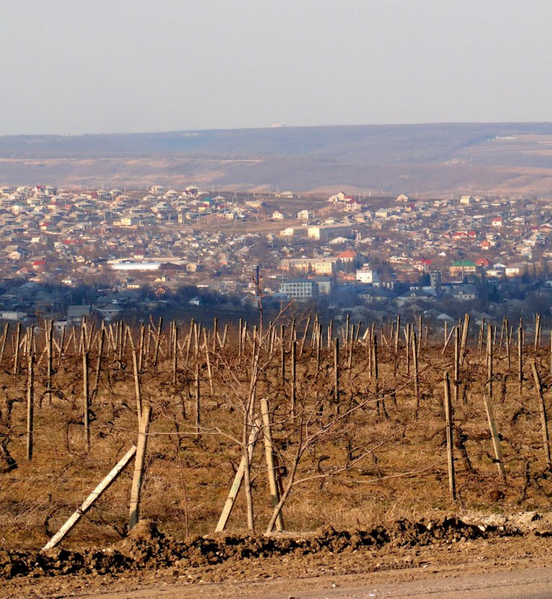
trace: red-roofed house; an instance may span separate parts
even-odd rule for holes
[[[346,251],[340,253],[337,257],[337,259],[341,261],[343,263],[350,263],[354,262],[357,256],[356,252],[352,250],[344,250]]]

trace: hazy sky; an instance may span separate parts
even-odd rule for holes
[[[0,59],[0,134],[131,132],[215,128],[263,127],[276,123],[296,125],[409,123],[464,121],[552,121],[552,79],[549,72],[552,53],[552,1],[545,0],[0,0],[2,23]]]

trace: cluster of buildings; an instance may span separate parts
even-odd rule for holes
[[[372,311],[372,317],[385,318],[387,314],[423,312],[438,319],[455,318],[458,309],[474,308],[492,318],[492,312],[524,302],[523,289],[549,297],[548,262],[552,257],[552,201],[548,199],[463,197],[446,199],[411,199],[406,195],[379,198],[351,196],[340,192],[329,197],[298,198],[295,194],[261,195],[206,192],[192,185],[180,191],[154,186],[145,192],[123,190],[63,190],[50,186],[0,186],[0,271],[4,280],[0,303],[0,317],[17,319],[34,314],[58,316],[79,301],[105,318],[115,318],[136,305],[145,311],[165,306],[181,287],[192,287],[199,291],[188,302],[201,306],[201,290],[232,304],[237,311],[257,306],[260,298],[268,306],[279,306],[290,301],[311,301],[332,311]]]

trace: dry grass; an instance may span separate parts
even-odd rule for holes
[[[521,396],[515,374],[501,355],[496,358],[495,412],[501,437],[508,484],[502,484],[494,460],[482,396],[486,375],[484,354],[470,346],[461,379],[468,386],[466,401],[455,404],[456,439],[462,433],[472,472],[459,450],[455,450],[459,500],[455,503],[449,499],[446,465],[442,375],[452,367],[452,353],[441,356],[441,346],[423,348],[420,357],[420,409],[416,415],[412,376],[406,373],[404,351],[397,357],[391,349],[380,349],[379,380],[380,397],[384,397],[388,419],[376,408],[366,346],[358,342],[354,347],[352,371],[348,372],[345,351],[342,355],[340,405],[333,400],[333,355],[324,349],[319,372],[316,368],[316,353],[307,346],[298,365],[296,418],[290,418],[290,380],[280,381],[280,350],[267,358],[257,384],[257,398],[268,397],[273,410],[274,435],[277,452],[284,467],[284,486],[302,433],[320,434],[304,453],[297,475],[306,482],[293,488],[283,512],[287,530],[308,531],[330,524],[337,528],[362,528],[403,518],[414,520],[465,510],[502,511],[550,508],[552,487],[544,461],[537,401],[528,360]],[[0,379],[4,390],[0,402],[0,431],[10,436],[8,448],[18,467],[0,474],[0,537],[6,547],[38,547],[44,544],[138,437],[131,354],[126,352],[123,367],[107,352],[98,394],[92,399],[91,452],[85,452],[82,419],[82,376],[80,355],[66,355],[54,376],[54,388],[61,392],[38,402],[45,389],[45,360],[36,368],[35,448],[32,462],[25,458],[26,407],[25,398],[26,371],[10,375],[12,355],[6,353]],[[238,356],[235,344],[223,352],[212,352],[213,394],[209,389],[204,351],[198,358],[201,364],[201,437],[195,434],[195,358],[185,359],[185,346],[180,357],[177,386],[173,385],[168,339],[156,368],[149,360],[142,375],[143,400],[153,406],[141,513],[176,538],[213,532],[241,457],[241,440],[244,402],[250,382],[251,356]],[[131,466],[90,511],[65,543],[69,546],[117,541],[125,534],[132,473]],[[252,463],[252,482],[257,529],[264,530],[272,512],[262,443],[257,444]],[[246,529],[245,500],[240,494],[229,525],[234,530]],[[544,378],[549,358],[544,347],[535,356]],[[504,398],[498,380],[506,376]],[[395,377],[393,361],[398,360]]]

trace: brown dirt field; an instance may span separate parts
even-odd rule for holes
[[[397,354],[388,344],[389,330],[379,332],[378,377],[374,377],[374,353],[365,342],[356,342],[340,352],[339,397],[336,401],[333,350],[321,349],[319,361],[309,335],[303,348],[299,332],[295,402],[292,398],[290,339],[285,340],[286,380],[281,381],[281,342],[261,346],[253,414],[260,397],[270,402],[274,442],[284,488],[292,479],[295,458],[302,449],[283,514],[289,537],[246,537],[246,501],[240,492],[226,535],[211,537],[243,452],[241,444],[255,358],[248,340],[240,357],[235,339],[223,350],[208,336],[208,354],[200,335],[181,329],[175,383],[169,331],[160,337],[159,361],[154,360],[155,335],[151,336],[141,375],[142,401],[151,405],[154,414],[150,429],[141,511],[166,537],[152,530],[145,541],[126,536],[132,467],[128,468],[64,541],[53,557],[42,558],[36,554],[138,437],[130,338],[121,354],[115,342],[105,341],[99,386],[90,400],[91,450],[85,451],[83,429],[83,381],[78,336],[67,339],[62,359],[55,348],[52,398],[48,397],[43,333],[37,333],[35,380],[35,427],[33,460],[26,460],[26,363],[20,355],[19,374],[14,374],[13,337],[9,338],[0,373],[0,434],[14,466],[3,455],[0,494],[0,575],[20,590],[31,580],[53,577],[84,588],[94,577],[106,582],[129,576],[141,583],[162,574],[210,582],[359,573],[447,564],[446,559],[470,560],[483,547],[483,559],[504,560],[534,555],[544,559],[549,547],[549,520],[552,488],[544,452],[538,402],[529,361],[534,358],[543,383],[546,408],[550,403],[549,348],[524,346],[523,382],[520,392],[513,346],[509,366],[505,347],[496,345],[494,357],[493,406],[500,436],[506,480],[499,477],[482,396],[486,383],[485,348],[471,340],[461,372],[458,398],[453,400],[457,501],[449,499],[443,407],[443,372],[453,372],[453,347],[444,352],[436,342],[422,345],[419,355],[419,408],[416,404],[413,362],[402,344]],[[251,483],[256,531],[265,531],[272,511],[263,446],[258,443],[251,464]],[[94,337],[89,354],[90,390],[94,389],[98,337]],[[200,367],[200,423],[197,435],[196,372]],[[543,518],[512,519],[513,515],[538,510]],[[133,345],[138,348],[139,331],[133,331]],[[484,524],[484,531],[467,523]],[[108,335],[117,338],[114,325]]]

